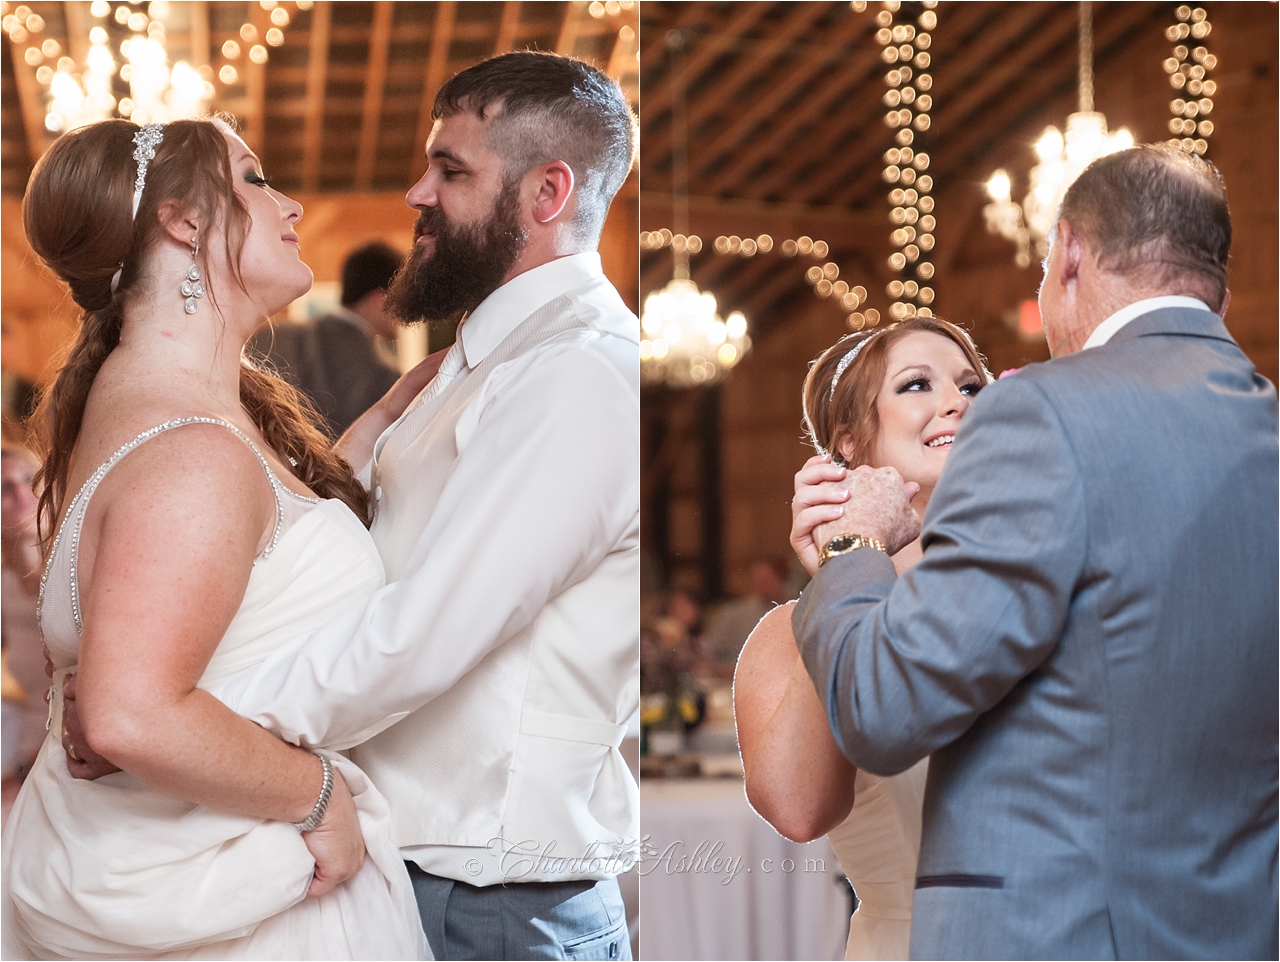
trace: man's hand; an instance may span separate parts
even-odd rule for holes
[[[67,756],[68,772],[76,779],[92,780],[122,770],[90,749],[79,722],[76,698],[76,674],[69,674],[64,677],[62,687],[63,695],[62,746]]]
[[[849,489],[838,483],[845,479],[848,470],[832,462],[828,456],[816,455],[809,459],[795,476],[795,495],[792,502],[793,520],[790,537],[790,544],[810,577],[817,571],[822,544],[815,541],[815,531],[820,524],[832,522],[842,516],[844,503],[849,499]]]
[[[301,836],[316,862],[313,879],[306,896],[317,898],[327,894],[359,872],[363,864],[366,849],[353,798],[343,776],[335,769],[333,790],[323,821],[312,831]]]
[[[921,526],[920,518],[911,507],[911,500],[919,490],[919,484],[904,481],[896,469],[888,467],[874,469],[864,464],[851,471],[839,485],[849,490],[849,498],[840,517],[815,528],[812,537],[819,549],[835,537],[843,534],[860,535],[882,541],[891,556],[919,537]]]

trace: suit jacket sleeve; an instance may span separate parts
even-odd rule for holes
[[[922,562],[898,579],[885,555],[867,548],[834,558],[817,573],[792,616],[797,642],[841,750],[858,767],[879,775],[895,774],[957,738],[1050,656],[1067,620],[1074,590],[1082,576],[1088,535],[1083,490],[1071,445],[1050,403],[1031,377],[1019,376],[990,387],[979,396],[963,424],[925,517]]]

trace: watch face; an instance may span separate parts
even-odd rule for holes
[[[837,536],[830,541],[827,546],[827,551],[839,551],[844,550],[852,546],[855,541],[855,536],[846,534]]]

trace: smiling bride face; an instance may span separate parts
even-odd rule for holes
[[[893,466],[908,481],[914,481],[930,492],[939,477],[961,418],[986,381],[953,339],[922,330],[894,340],[885,353],[885,374],[876,402],[879,429],[871,449],[869,463],[874,467]],[[852,449],[851,439],[845,446]]]
[[[815,447],[832,453],[836,461],[851,466],[895,467],[905,480],[919,483],[926,500],[940,475],[957,428],[972,400],[990,378],[981,358],[963,330],[935,317],[914,318],[889,327],[847,336],[817,358],[805,382],[804,399],[807,426]]]

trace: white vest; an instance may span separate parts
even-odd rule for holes
[[[633,519],[596,569],[551,599],[529,626],[506,638],[449,690],[351,753],[390,802],[395,838],[404,856],[436,874],[479,885],[608,877],[628,868],[638,833],[638,788],[619,750],[626,720],[638,706],[639,494]],[[390,582],[397,580],[414,551],[478,417],[492,373],[537,350],[555,347],[599,351],[635,386],[638,413],[638,324],[607,280],[600,274],[538,308],[480,361],[408,413],[379,440],[372,477],[376,516],[372,530]]]

